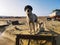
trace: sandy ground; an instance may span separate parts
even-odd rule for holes
[[[9,25],[11,26],[6,27],[5,31],[2,33],[0,33],[0,45],[15,45],[15,43],[16,39],[15,41],[16,36],[13,34],[29,34],[29,30],[27,25],[18,25],[12,26],[14,25]],[[59,31],[60,27],[60,22],[56,21],[47,21],[46,24],[47,29],[48,29],[52,30],[58,34],[58,35],[57,39],[56,37],[57,45],[60,45],[60,29]],[[23,45],[27,45],[28,41],[29,40],[21,40],[23,41]],[[38,45],[40,44],[35,44],[37,43],[32,40],[31,43],[33,45]],[[16,30],[15,27],[16,26],[18,28],[20,29],[18,30]],[[51,45],[51,44],[52,43],[48,44]]]

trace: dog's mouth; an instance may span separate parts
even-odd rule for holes
[[[28,15],[29,15],[29,14],[28,13]]]

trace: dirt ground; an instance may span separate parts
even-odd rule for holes
[[[4,30],[1,34],[0,32],[0,45],[15,45],[15,43],[16,39],[15,41],[16,35],[13,34],[30,34],[29,31],[29,29],[27,25],[26,24],[24,25],[10,25],[6,27],[5,32]],[[60,22],[58,21],[44,21],[47,29],[54,31],[57,35],[58,33],[58,37],[56,37],[56,39],[57,45],[60,45],[60,29],[59,31],[60,27]],[[23,45],[27,45],[28,44],[28,40],[24,40],[23,38],[22,43],[23,41]],[[36,41],[31,40],[31,45],[40,45],[35,42]],[[50,44],[48,45],[51,45],[51,43],[49,41]],[[14,28],[17,27],[19,29]],[[1,25],[3,22],[2,20]],[[4,24],[6,22],[5,20]],[[41,21],[40,19],[39,21]],[[22,22],[24,22],[23,20]],[[47,45],[46,43],[45,45]]]

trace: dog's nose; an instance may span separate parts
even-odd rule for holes
[[[29,10],[26,11],[29,12]]]

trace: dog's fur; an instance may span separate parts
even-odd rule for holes
[[[28,15],[27,16],[27,21],[30,29],[30,33],[32,33],[32,28],[34,31],[34,35],[35,33],[35,32],[37,29],[36,28],[38,24],[38,19],[36,15],[32,13]]]
[[[25,6],[24,10],[25,10],[27,17],[27,21],[29,26],[30,32],[31,34],[32,32],[32,30],[34,30],[34,34],[36,29],[36,28],[38,24],[38,19],[36,15],[32,13],[33,8],[29,5],[28,5],[26,6]]]

